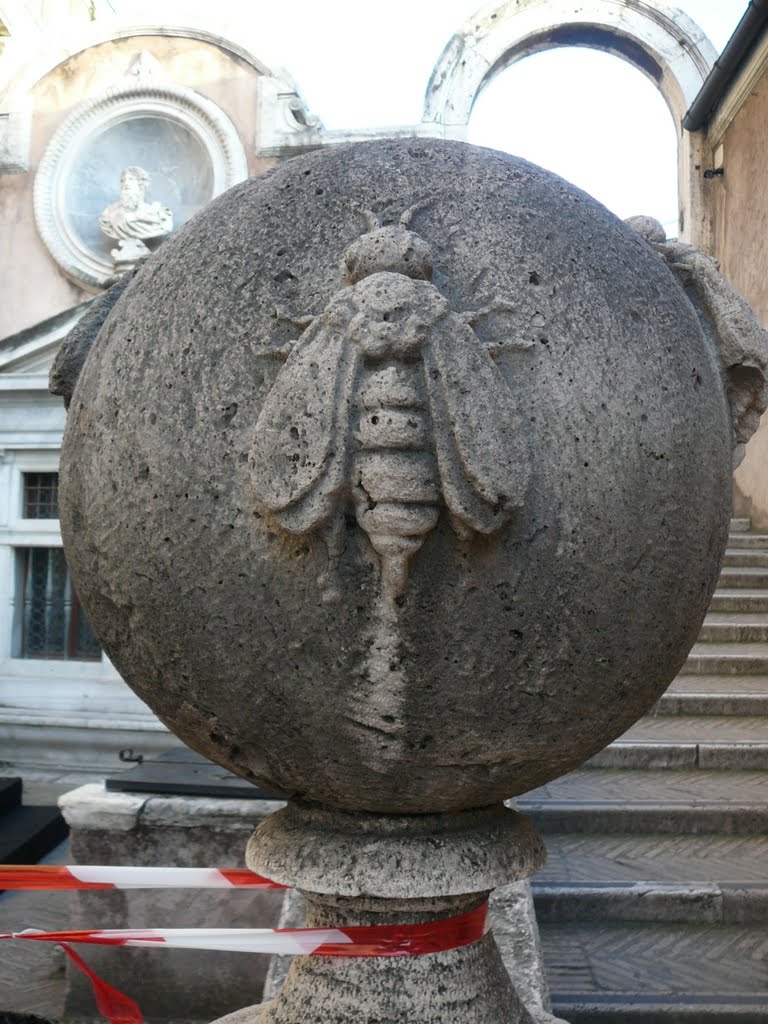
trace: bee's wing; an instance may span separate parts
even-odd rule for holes
[[[281,526],[290,532],[305,533],[330,520],[346,482],[346,458],[348,438],[349,410],[357,363],[357,348],[346,341],[346,327],[331,326],[327,315],[322,313],[304,333],[279,373],[259,415],[251,457],[254,492],[259,503],[275,514]]]
[[[504,525],[516,509],[522,506],[530,476],[528,450],[521,428],[521,418],[512,395],[500,372],[470,327],[457,316],[451,315],[434,328],[423,353],[427,389],[434,432],[434,441],[444,499],[450,512],[465,525],[478,532],[492,533]]]

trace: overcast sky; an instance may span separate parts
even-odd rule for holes
[[[655,86],[641,73],[618,58],[593,50],[567,48],[547,51],[528,57],[499,75],[481,94],[470,121],[469,140],[516,154],[547,167],[591,193],[621,217],[643,212],[659,218],[674,236],[677,223],[676,143],[672,118]],[[286,69],[297,83],[311,111],[330,129],[385,127],[421,121],[424,93],[432,70],[451,36],[485,4],[478,0],[386,0],[386,4],[360,0],[246,0],[214,0],[216,14],[227,19],[234,38],[245,11],[256,36],[255,53],[272,70]],[[676,0],[676,5],[705,31],[719,54],[747,8],[749,0]],[[183,23],[185,12],[194,11],[204,18],[210,14],[212,0],[158,0],[149,6],[150,16]],[[131,14],[148,0],[104,0],[110,10]]]
[[[551,169],[590,192],[621,217],[644,212],[660,218],[674,234],[677,216],[675,135],[671,117],[658,91],[642,74],[619,59],[600,52],[572,48],[547,51],[527,58],[500,74],[478,99],[470,125],[470,141],[521,155]],[[277,57],[298,82],[310,108],[330,128],[351,128],[419,122],[425,88],[433,67],[449,38],[481,5],[475,0],[388,0],[387,4],[367,4],[357,0],[298,0],[283,5],[264,2],[264,37],[269,59]],[[677,5],[699,24],[720,53],[747,6],[746,0],[679,0]]]

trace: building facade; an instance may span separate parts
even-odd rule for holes
[[[174,230],[214,196],[249,175],[262,173],[276,161],[259,153],[260,112],[267,104],[277,117],[301,106],[290,85],[278,81],[243,47],[199,28],[113,25],[83,17],[83,5],[59,5],[58,12],[30,2],[1,15],[6,32],[0,113],[0,265],[0,592],[0,758],[19,770],[104,770],[117,765],[118,750],[126,746],[149,753],[167,748],[173,742],[165,728],[124,684],[95,640],[73,589],[63,556],[57,509],[58,458],[65,418],[63,402],[47,393],[48,372],[63,337],[120,270],[110,252],[121,243],[100,230],[100,215],[121,197],[121,171],[136,165],[147,171],[146,210],[153,204],[172,211]],[[50,29],[71,33],[65,41]]]
[[[765,127],[768,116],[768,12],[764,4],[749,9],[723,55],[725,69],[712,76],[697,118],[689,121],[691,129],[705,136],[712,155],[711,172],[707,194],[712,230],[711,251],[720,262],[722,274],[748,299],[764,325],[768,325],[768,256],[765,245],[768,222],[768,143]],[[734,507],[737,515],[751,518],[754,527],[768,528],[768,422],[765,417],[760,427],[747,446],[746,455],[734,478]]]

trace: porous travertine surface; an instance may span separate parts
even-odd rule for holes
[[[302,156],[219,197],[175,235],[139,270],[101,327],[71,401],[62,457],[62,532],[77,591],[110,657],[129,684],[187,744],[253,781],[336,808],[409,813],[481,807],[529,789],[573,768],[630,726],[669,684],[695,639],[717,577],[728,526],[732,431],[715,345],[663,257],[598,203],[560,179],[517,158],[456,143],[406,139],[363,144]]]
[[[553,1022],[544,971],[543,957],[530,885],[526,880],[498,888],[491,897],[490,910],[491,928],[505,967],[520,999],[534,1019],[549,1024]],[[299,892],[288,890],[285,895],[278,928],[297,928],[306,926],[307,916],[306,903]],[[293,958],[289,956],[273,956],[270,961],[263,996],[265,1002],[274,999],[284,982]],[[250,1008],[245,1020],[256,1016],[255,1008]]]

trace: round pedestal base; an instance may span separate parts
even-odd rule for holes
[[[483,892],[530,876],[544,865],[547,856],[543,841],[529,818],[500,804],[459,812],[413,815],[387,815],[341,811],[293,798],[284,808],[264,820],[247,843],[246,862],[250,870],[283,884],[313,892],[355,897],[364,895],[389,899],[415,899]]]
[[[500,805],[447,814],[395,815],[344,812],[294,800],[260,825],[248,844],[246,862],[253,871],[301,890],[307,904],[307,928],[319,928],[424,923],[466,914],[481,905],[494,887],[527,877],[545,863],[544,845],[529,819]],[[276,1000],[227,1019],[227,1024],[496,1024],[535,1024],[511,982],[491,933],[470,944],[442,952],[416,956],[346,958],[296,956]]]

